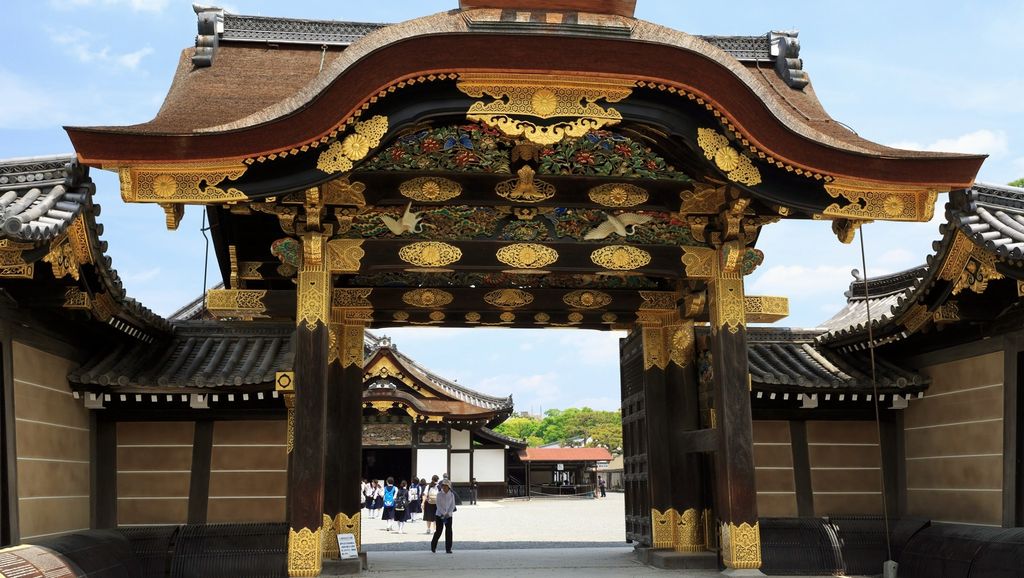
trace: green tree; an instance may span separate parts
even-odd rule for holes
[[[534,435],[541,423],[541,421],[537,419],[529,417],[512,417],[505,421],[495,428],[495,432],[517,439],[527,439]]]
[[[1009,186],[1020,187],[1024,187],[1024,178],[1021,178],[1016,180],[1009,183],[1008,182]]]
[[[580,408],[552,409],[546,411],[543,419],[516,417],[509,419],[494,429],[500,433],[514,438],[527,440],[530,447],[534,447],[554,443],[564,446],[604,447],[615,453],[621,452],[622,444],[622,428],[620,412],[595,410],[588,407]]]

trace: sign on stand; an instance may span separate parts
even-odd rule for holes
[[[358,558],[358,550],[357,548],[354,534],[350,533],[341,533],[337,535],[340,554],[340,559],[351,559]]]

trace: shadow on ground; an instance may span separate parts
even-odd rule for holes
[[[622,541],[606,542],[580,542],[568,541],[562,542],[540,541],[460,541],[456,538],[452,549],[463,550],[527,549],[599,548],[629,546]],[[414,551],[429,550],[430,540],[429,536],[424,535],[422,542],[411,542],[380,544],[364,544],[364,550],[368,552],[381,552]],[[443,535],[438,545],[443,549]]]

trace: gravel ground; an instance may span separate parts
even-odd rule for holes
[[[627,546],[624,536],[624,496],[619,493],[609,493],[605,499],[537,498],[530,500],[481,501],[476,505],[460,505],[454,516],[453,529],[455,548],[463,551],[472,550],[536,548],[583,548]],[[421,520],[405,525],[405,534],[385,531],[386,521],[366,518],[363,510],[362,539],[365,552],[429,550],[430,537],[425,532],[426,524]]]

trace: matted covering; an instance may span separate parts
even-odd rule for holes
[[[526,448],[519,451],[519,459],[524,462],[568,462],[591,461],[611,461],[613,457],[607,448],[576,448],[568,447],[566,448]]]

